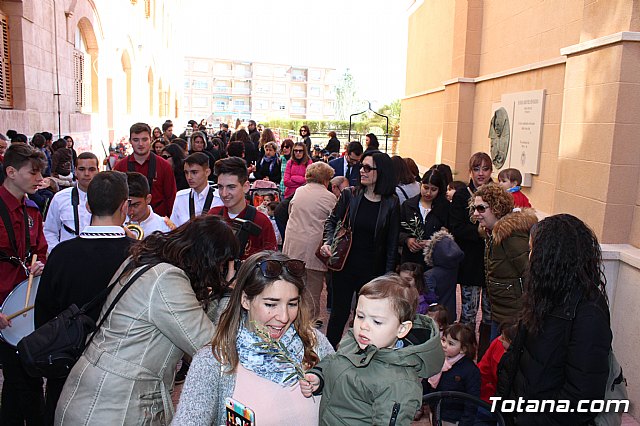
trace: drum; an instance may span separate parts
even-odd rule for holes
[[[10,327],[0,330],[0,338],[10,345],[15,346],[24,337],[34,331],[34,308],[27,312],[12,319]],[[28,284],[27,279],[16,286],[6,298],[0,310],[0,312],[8,316],[20,310],[25,308],[25,302]],[[34,305],[40,279],[40,276],[33,278],[28,306]]]

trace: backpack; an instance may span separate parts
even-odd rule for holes
[[[605,390],[604,401],[608,401],[613,399],[618,400],[628,400],[627,385],[627,381],[623,374],[623,371],[616,358],[612,348],[610,349],[608,358],[609,374],[607,380],[607,385]],[[600,412],[595,418],[593,423],[597,426],[619,426],[622,422],[622,412]]]

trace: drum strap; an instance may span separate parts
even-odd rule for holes
[[[78,236],[80,232],[79,219],[79,214],[78,210],[79,202],[79,193],[78,188],[74,186],[72,190],[71,197],[73,211],[74,217],[74,223],[75,231],[74,235]]]
[[[214,188],[210,186],[201,214],[204,215],[210,210],[214,195]],[[195,216],[195,207],[193,190],[192,190],[189,197],[189,211],[190,217],[192,220]]]
[[[20,254],[18,251],[16,236],[10,219],[8,207],[0,196],[0,215],[7,233],[11,247],[15,253],[15,256],[10,256],[5,253],[0,252],[0,256],[4,254],[4,257],[0,257],[0,261],[10,261],[8,262],[18,261],[24,268],[25,265],[21,258]],[[31,247],[29,227],[29,216],[27,215],[26,206],[23,201],[22,208],[24,217],[25,235],[25,259],[30,258]]]

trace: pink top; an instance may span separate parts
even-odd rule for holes
[[[306,182],[305,176],[306,172],[306,168],[314,162],[310,159],[305,163],[297,164],[295,160],[291,159],[287,162],[285,169],[284,181],[285,191],[285,198],[288,198],[293,195],[298,187],[303,186]]]
[[[293,386],[282,386],[261,377],[246,369],[239,363],[237,369],[235,388],[232,397],[254,411],[256,424],[262,426],[277,425],[284,426],[288,425],[295,426],[317,426],[319,422],[320,395],[309,399],[303,396],[297,383]]]

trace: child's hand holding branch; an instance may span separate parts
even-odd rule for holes
[[[304,375],[304,379],[299,381],[301,391],[303,395],[307,398],[311,397],[314,392],[318,389],[320,382],[319,377],[314,374],[308,373]]]

